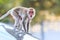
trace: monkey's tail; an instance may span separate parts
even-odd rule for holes
[[[10,11],[7,12],[7,13],[0,17],[0,20],[4,19],[6,17],[10,14]]]

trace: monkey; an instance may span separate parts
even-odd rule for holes
[[[34,18],[35,14],[35,9],[34,8],[30,8],[22,7],[18,6],[20,7],[15,7],[9,10],[7,13],[0,17],[0,21],[1,20],[3,19],[10,14],[13,18],[15,21],[14,25],[15,29],[14,27],[15,30],[18,25],[19,27],[19,25],[23,27],[26,33],[27,31],[28,33],[29,28],[29,24],[32,19]],[[26,23],[25,21],[26,19]],[[27,27],[26,28],[26,26],[27,26]]]

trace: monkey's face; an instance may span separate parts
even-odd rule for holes
[[[29,8],[28,11],[28,15],[29,19],[32,19],[35,15],[35,9],[31,8]]]
[[[34,13],[33,9],[30,9],[29,12],[30,17],[32,17]]]

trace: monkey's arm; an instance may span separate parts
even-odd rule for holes
[[[29,21],[28,19],[27,26],[27,30],[26,30],[28,33],[29,29]]]

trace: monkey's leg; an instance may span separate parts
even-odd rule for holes
[[[23,25],[21,20],[19,20],[19,28],[18,26],[19,30],[22,30]]]
[[[16,19],[14,25],[14,31],[17,31],[17,27],[19,23],[19,19]]]
[[[26,33],[26,31],[25,22],[23,21],[22,25],[23,23],[23,27]]]

